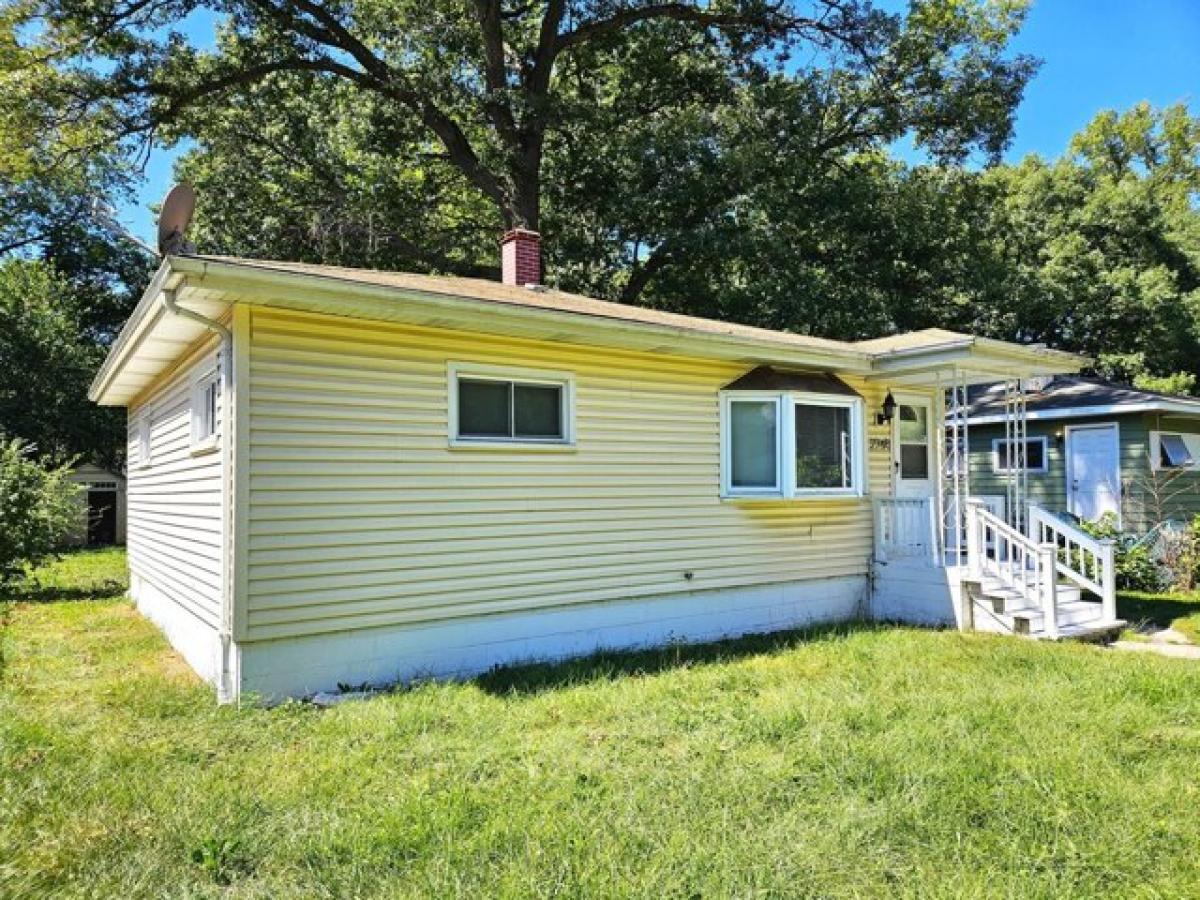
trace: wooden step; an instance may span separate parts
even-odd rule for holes
[[[1008,614],[1038,604],[1040,600],[1027,597],[1017,589],[997,583],[991,584],[985,583],[980,586],[980,594],[990,602],[994,611],[1001,614]],[[1078,586],[1071,584],[1060,584],[1058,588],[1057,599],[1059,605],[1082,601],[1082,592]]]
[[[1060,630],[1067,626],[1089,624],[1098,624],[1103,621],[1103,611],[1101,603],[1081,600],[1066,602],[1060,600],[1057,605],[1057,622]],[[1030,606],[1007,614],[1012,619],[1014,632],[1020,634],[1031,634],[1038,631],[1044,631],[1045,614],[1041,608]]]

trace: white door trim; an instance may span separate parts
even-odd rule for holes
[[[898,407],[891,425],[891,480],[893,496],[930,497],[935,495],[937,488],[937,480],[935,443],[937,439],[938,425],[934,418],[935,414],[934,398],[926,394],[914,393],[894,392],[893,396]],[[926,407],[927,414],[927,478],[906,480],[901,478],[901,445],[899,433],[900,419],[899,407],[903,405]],[[901,490],[907,481],[909,490]]]
[[[1064,473],[1066,501],[1068,511],[1077,515],[1074,488],[1072,437],[1075,432],[1090,430],[1109,430],[1112,434],[1115,445],[1114,462],[1114,481],[1117,506],[1116,512],[1118,527],[1122,527],[1123,513],[1121,472],[1120,433],[1119,422],[1107,422],[1064,426],[1064,441],[1065,469]]]

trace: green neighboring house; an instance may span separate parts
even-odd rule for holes
[[[1030,501],[1053,511],[1069,513],[1091,521],[1110,511],[1116,514],[1123,529],[1140,533],[1165,520],[1185,521],[1200,513],[1200,399],[1155,393],[1097,379],[1062,375],[1027,385],[1027,495]],[[973,392],[969,409],[970,478],[971,494],[1004,502],[1009,459],[1004,422],[1005,398],[1003,385],[992,385]]]

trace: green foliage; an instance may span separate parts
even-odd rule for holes
[[[0,687],[0,894],[15,897],[646,897],[679,896],[986,897],[1194,896],[1200,892],[1200,820],[1189,789],[1200,762],[1200,668],[1174,660],[956,632],[856,626],[509,669],[463,684],[427,684],[322,711],[304,705],[217,707],[212,694],[127,602],[21,604],[4,633],[8,664]]]
[[[1117,588],[1122,590],[1143,591],[1156,591],[1164,588],[1165,574],[1155,558],[1150,545],[1139,543],[1137,535],[1122,532],[1118,526],[1116,516],[1110,511],[1094,522],[1080,522],[1081,529],[1095,538],[1114,540],[1115,544],[1114,556]]]
[[[102,466],[119,468],[124,450],[124,414],[119,410],[100,408],[87,399],[87,389],[104,356],[104,348],[82,332],[86,331],[70,302],[75,286],[42,263],[16,259],[0,262],[0,433],[25,440],[39,456],[56,465],[81,456]]]
[[[32,457],[29,446],[18,440],[0,440],[0,538],[0,585],[12,581],[53,554],[79,523],[80,511],[78,487],[68,480],[68,470],[64,468],[48,469],[38,464]]]

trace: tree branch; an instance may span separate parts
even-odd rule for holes
[[[557,37],[556,50],[560,51],[593,41],[646,21],[657,20],[670,20],[697,24],[707,27],[760,30],[768,34],[785,34],[792,31],[807,30],[815,31],[833,39],[839,39],[841,35],[821,19],[786,15],[782,12],[784,4],[777,4],[769,11],[762,13],[714,13],[688,3],[668,2],[620,10],[608,18],[584,23]]]

